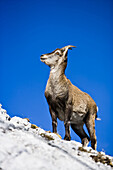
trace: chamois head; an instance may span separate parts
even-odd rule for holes
[[[51,67],[53,67],[54,65],[54,67],[64,63],[65,61],[67,64],[67,57],[68,49],[72,49],[72,47],[77,47],[75,46],[69,45],[67,46],[66,46],[60,49],[58,48],[55,50],[53,52],[41,55],[40,60],[41,58],[41,61],[45,63],[47,65]]]

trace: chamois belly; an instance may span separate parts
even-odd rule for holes
[[[56,114],[58,119],[62,121],[64,121],[64,116],[66,104],[65,100],[66,102],[66,96],[63,96],[61,97],[49,94],[46,93],[45,97],[46,97],[48,103],[51,107],[52,109],[55,113]],[[78,124],[76,123],[80,122],[82,123],[84,118],[86,114],[86,111],[82,109],[80,110],[80,108],[78,110],[78,106],[77,108],[73,110],[71,115],[70,122],[72,124]],[[82,111],[80,112],[78,111]]]
[[[70,123],[73,124],[83,123],[86,115],[87,115],[88,111],[87,102],[84,100],[82,100],[78,101],[80,100],[76,101],[73,107],[73,109],[70,120]]]
[[[78,123],[83,124],[84,123],[84,119],[86,115],[87,114],[75,112],[73,111],[70,119],[70,123],[73,124],[80,124]]]
[[[59,107],[57,108],[56,109],[57,116],[59,120],[64,121],[64,111],[60,108]]]

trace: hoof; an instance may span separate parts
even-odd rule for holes
[[[70,141],[71,139],[71,137],[66,136],[65,135],[64,140]]]
[[[91,146],[95,151],[97,147],[97,144],[93,144],[95,143],[91,144]]]
[[[97,147],[97,142],[95,138],[94,140],[91,141],[91,146],[95,151]]]
[[[90,143],[89,142],[88,138],[84,138],[83,137],[82,142],[83,147],[88,147],[86,146]]]

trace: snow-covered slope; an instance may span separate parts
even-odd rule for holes
[[[0,170],[71,170],[103,170],[112,169],[113,158],[109,156],[106,156],[103,152],[99,153],[98,152],[93,150],[89,147],[85,148],[82,148],[81,144],[77,142],[73,141],[65,141],[59,138],[58,135],[48,132],[36,126],[29,123],[27,119],[24,119],[17,117],[10,118],[6,111],[0,107]],[[102,163],[99,162],[104,162]]]

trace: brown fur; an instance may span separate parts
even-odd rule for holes
[[[64,73],[67,65],[67,55],[68,49],[75,46],[67,46],[60,49],[55,49],[52,53],[46,54],[41,56],[41,61],[50,66],[51,72],[50,70],[50,75],[48,80],[45,92],[45,96],[49,105],[49,108],[52,119],[53,132],[57,133],[57,118],[58,118],[63,121],[64,121],[65,131],[65,135],[64,139],[66,140],[70,140],[71,139],[70,134],[70,124],[74,131],[81,139],[83,146],[87,146],[89,142],[89,140],[91,140],[91,145],[93,149],[96,149],[96,145],[97,141],[96,142],[95,127],[95,120],[97,111],[97,107],[95,102],[94,101],[87,93],[83,92],[78,88],[71,83],[69,79],[67,79]],[[88,136],[85,132],[83,128],[84,123],[85,123],[89,133],[90,137],[90,138]]]

